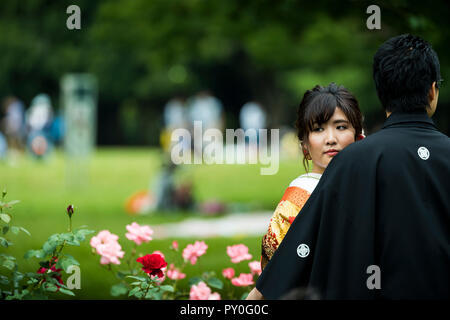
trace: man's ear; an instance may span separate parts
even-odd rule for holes
[[[435,80],[432,84],[432,85],[428,93],[428,98],[430,103],[434,100],[437,94],[438,89],[436,87],[436,83]]]

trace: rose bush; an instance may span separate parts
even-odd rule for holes
[[[75,213],[75,209],[73,205],[69,205],[65,211],[69,219],[68,233],[52,234],[43,245],[41,249],[27,251],[24,257],[27,259],[34,257],[40,259],[39,266],[35,272],[30,272],[24,273],[19,271],[19,266],[14,256],[2,253],[0,256],[0,266],[4,268],[0,277],[0,299],[12,300],[33,299],[47,299],[54,294],[59,293],[73,296],[76,294],[64,284],[62,271],[67,272],[73,266],[78,266],[79,264],[75,258],[65,253],[63,250],[69,246],[80,246],[87,236],[94,232],[83,228],[72,230],[72,217]],[[7,249],[14,244],[9,238],[5,238],[11,230],[16,235],[21,231],[31,236],[27,230],[21,227],[12,225],[13,216],[8,212],[18,201],[5,202],[5,198],[7,194],[6,190],[2,192],[2,197],[0,203],[0,216],[2,235],[0,238],[0,245]],[[3,273],[6,268],[7,274]]]
[[[125,238],[132,241],[134,246],[127,258],[123,253],[117,235],[112,234],[107,230],[102,231],[91,239],[91,244],[94,253],[102,256],[100,263],[110,271],[112,271],[120,282],[111,288],[111,295],[116,296],[126,295],[140,299],[182,299],[205,300],[216,300],[226,297],[230,299],[244,299],[248,294],[257,277],[261,272],[260,262],[254,261],[248,263],[249,273],[242,273],[235,278],[235,270],[230,267],[223,270],[222,275],[226,282],[218,278],[214,272],[204,271],[199,274],[190,276],[188,280],[189,291],[177,290],[178,282],[188,276],[183,271],[188,264],[197,265],[199,259],[207,253],[208,245],[203,241],[199,240],[187,245],[181,252],[181,256],[168,262],[163,252],[157,250],[152,253],[137,253],[138,246],[144,243],[150,242],[153,231],[149,226],[142,226],[134,222],[126,227],[127,232]],[[234,264],[243,263],[253,257],[248,252],[248,247],[242,244],[228,246],[226,252]],[[101,248],[112,243],[116,249],[114,255],[105,257],[105,251]],[[177,241],[173,241],[170,249],[179,254],[179,246]],[[118,269],[113,265],[124,266]],[[121,259],[126,262],[121,265]]]
[[[187,265],[196,265],[196,270],[203,270],[197,264],[202,256],[207,254],[208,246],[204,241],[198,240],[188,245],[180,252],[178,241],[173,241],[170,248],[177,256],[167,263],[164,253],[158,250],[144,254],[138,252],[138,247],[152,240],[153,230],[148,226],[142,226],[134,222],[125,227],[125,238],[131,242],[133,247],[127,254],[120,243],[119,236],[107,230],[101,230],[89,240],[93,255],[100,256],[99,262],[101,266],[114,274],[118,281],[110,290],[112,296],[125,296],[141,299],[191,299],[196,300],[245,299],[257,277],[261,272],[261,267],[258,261],[247,262],[252,256],[245,245],[239,244],[228,246],[226,252],[233,264],[248,264],[249,272],[237,275],[234,267],[228,267],[222,270],[222,279],[218,278],[214,272],[204,270],[189,276],[183,271]],[[79,246],[93,231],[81,228],[72,230],[72,217],[76,215],[74,205],[70,205],[65,209],[69,220],[68,233],[52,234],[40,249],[30,250],[25,254],[25,259],[40,258],[39,265],[35,272],[21,273],[14,256],[3,253],[0,254],[0,267],[9,270],[9,274],[0,273],[0,299],[46,299],[56,294],[76,295],[64,283],[64,272],[68,272],[70,267],[79,265],[78,261],[63,250],[69,246]],[[0,203],[0,229],[2,233],[0,237],[0,245],[7,248],[13,245],[12,241],[6,237],[9,231],[16,235],[21,231],[30,235],[26,229],[11,224],[12,216],[8,211],[19,201],[5,202],[6,193],[4,190]],[[188,288],[177,289],[179,281],[188,278]]]

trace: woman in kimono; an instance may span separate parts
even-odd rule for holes
[[[300,104],[298,111],[296,123],[298,137],[301,143],[302,151],[304,155],[303,164],[306,174],[301,175],[291,182],[275,210],[269,224],[267,233],[263,236],[262,241],[261,268],[264,269],[283,239],[295,218],[315,188],[329,163],[337,153],[350,144],[363,138],[362,131],[363,118],[356,98],[344,87],[332,83],[326,87],[317,85],[311,90],[306,91]],[[309,170],[309,161],[313,162],[312,171]]]

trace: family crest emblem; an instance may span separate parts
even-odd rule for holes
[[[304,258],[308,256],[310,252],[309,246],[305,244],[300,244],[297,249],[297,253],[299,257]]]
[[[418,148],[417,152],[420,158],[424,160],[427,160],[429,158],[430,154],[429,150],[425,147],[422,146]]]

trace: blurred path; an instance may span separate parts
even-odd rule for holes
[[[152,226],[154,233],[153,235],[155,239],[174,238],[186,237],[199,238],[217,237],[220,236],[224,237],[241,236],[262,236],[267,230],[270,219],[273,213],[271,210],[266,212],[242,213],[234,213],[218,218],[201,219],[197,218],[191,218],[181,222],[156,225]]]

